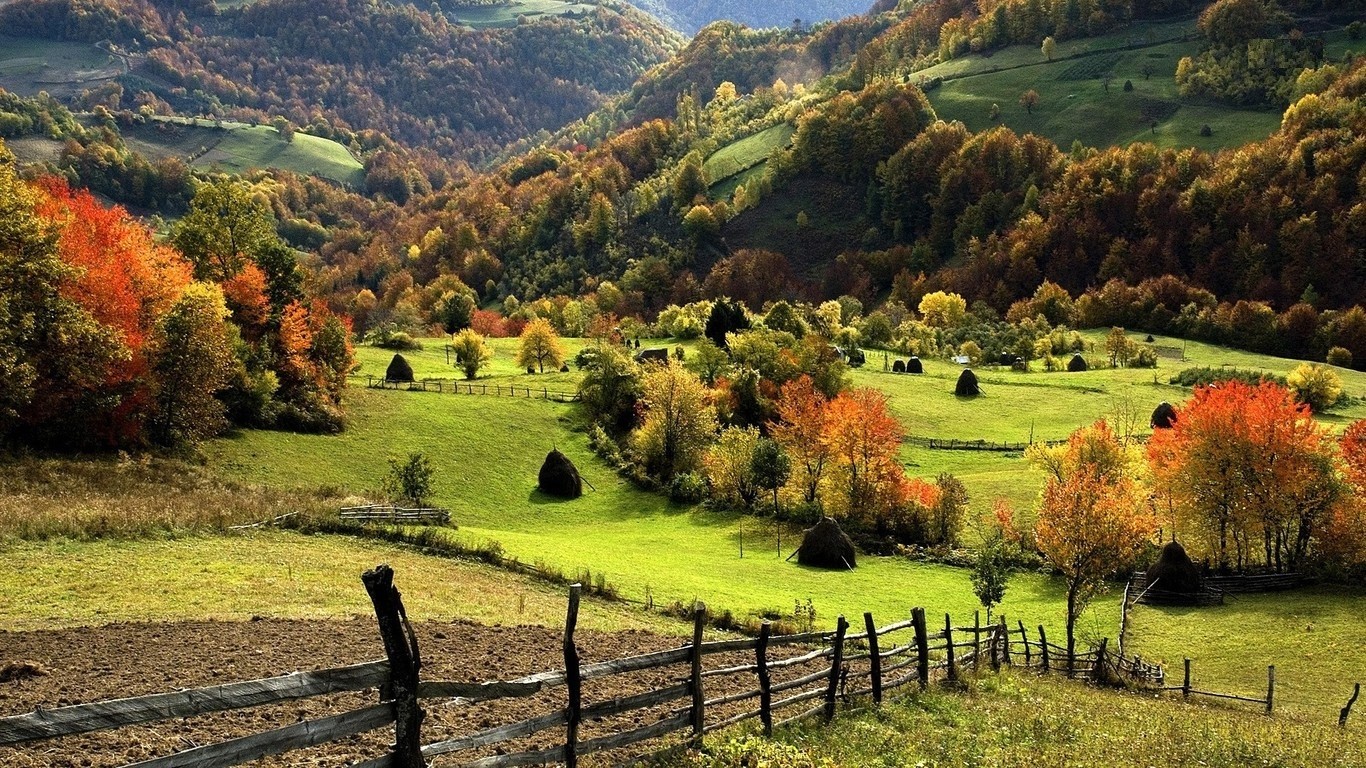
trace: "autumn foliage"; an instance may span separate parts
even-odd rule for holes
[[[1222,568],[1266,567],[1281,570],[1297,568],[1306,559],[1323,523],[1337,504],[1341,489],[1335,469],[1334,445],[1325,429],[1312,420],[1309,409],[1284,388],[1268,382],[1258,386],[1233,381],[1197,389],[1193,399],[1180,409],[1173,429],[1156,431],[1148,446],[1148,458],[1162,511],[1188,548],[1213,559]]]

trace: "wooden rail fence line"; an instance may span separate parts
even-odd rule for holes
[[[353,507],[344,507],[339,510],[339,519],[344,520],[366,522],[382,522],[394,524],[429,524],[446,525],[450,523],[450,511],[444,508],[404,508],[393,505],[365,505]]]
[[[546,387],[514,386],[510,384],[495,384],[491,388],[487,383],[467,382],[446,379],[432,378],[410,381],[397,381],[366,375],[366,387],[371,388],[444,393],[448,391],[454,394],[512,397],[527,399],[539,399],[562,403],[577,402],[580,398],[579,393],[550,390]]]
[[[491,768],[561,762],[574,767],[583,756],[684,732],[689,743],[698,744],[705,734],[757,717],[767,735],[778,725],[817,715],[828,722],[849,698],[870,696],[876,706],[892,691],[911,684],[925,689],[936,677],[955,682],[967,671],[1013,665],[1112,682],[1119,678],[1163,687],[1163,668],[1107,650],[1106,644],[1068,659],[1066,649],[1049,643],[1043,630],[1032,640],[1022,621],[1012,630],[1004,617],[984,625],[978,612],[971,625],[957,626],[946,613],[942,631],[930,632],[924,608],[912,609],[911,618],[879,627],[871,613],[864,613],[863,631],[854,633],[842,615],[833,630],[774,636],[766,622],[757,638],[702,641],[707,608],[694,605],[692,641],[681,647],[584,664],[575,640],[582,586],[571,585],[563,641],[564,668],[535,673],[517,679],[476,682],[421,680],[422,656],[390,569],[384,564],[361,575],[373,606],[387,659],[350,666],[127,699],[89,703],[0,718],[0,746],[345,692],[379,689],[380,703],[138,763],[139,768],[228,766],[394,726],[393,746],[358,768],[421,768],[430,757],[471,752],[461,766]],[[562,706],[513,723],[496,723],[477,732],[422,744],[423,701],[441,699],[449,706],[469,706],[542,695],[563,686]],[[586,681],[679,667],[679,674],[639,692],[584,702]],[[518,750],[513,742],[554,729],[563,732],[557,746]],[[585,722],[606,733],[587,739],[580,737]],[[635,719],[618,727],[602,721],[625,714]],[[1213,695],[1191,689],[1188,665],[1185,694]]]

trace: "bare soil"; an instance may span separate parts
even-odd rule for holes
[[[52,631],[0,632],[0,665],[30,663],[45,674],[20,676],[0,684],[0,716],[108,699],[138,696],[383,659],[383,648],[373,619],[311,621],[266,619],[252,621],[125,624]],[[0,764],[9,768],[52,768],[118,766],[365,706],[377,701],[378,691],[370,690],[32,743],[21,748],[0,748]],[[541,627],[488,627],[459,622],[416,625],[423,661],[423,679],[472,681],[514,678],[541,671],[563,668],[561,633]],[[563,686],[528,698],[472,706],[441,700],[425,701],[424,743],[454,737],[548,712],[565,705]],[[257,762],[264,766],[342,766],[381,755],[392,742],[391,727],[357,737]],[[600,633],[581,631],[575,636],[582,660],[586,663],[676,647],[680,640],[642,632]],[[589,682],[584,685],[584,703],[639,692],[681,680],[688,672],[685,664]],[[584,723],[581,739],[647,724],[668,713],[661,711],[631,713],[611,723]],[[519,750],[554,747],[563,737],[562,729],[552,729],[506,747]],[[447,756],[446,766],[467,761],[487,751]],[[667,705],[671,712],[687,704],[686,700]]]

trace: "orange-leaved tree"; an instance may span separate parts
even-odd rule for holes
[[[793,467],[791,483],[798,487],[803,503],[814,504],[818,497],[820,485],[830,456],[829,446],[821,439],[825,429],[825,413],[826,397],[814,386],[810,376],[803,375],[782,385],[777,403],[778,421],[771,426],[772,436],[792,459]]]
[[[1342,494],[1322,524],[1318,549],[1324,565],[1337,569],[1344,575],[1366,564],[1366,420],[1359,420],[1350,425],[1341,436],[1339,446],[1344,481],[1349,492]]]
[[[1069,671],[1075,662],[1075,623],[1095,595],[1104,587],[1104,577],[1128,566],[1157,527],[1142,486],[1134,479],[1135,469],[1124,447],[1104,420],[1072,432],[1065,447],[1031,450],[1030,459],[1048,472],[1035,529],[1036,544],[1044,558],[1062,574],[1067,583],[1067,643]]]
[[[828,448],[831,464],[827,477],[828,495],[825,500],[831,512],[848,518],[869,529],[876,528],[887,512],[900,504],[904,474],[897,459],[902,433],[900,423],[888,412],[885,396],[875,389],[863,388],[840,394],[827,404],[821,440]]]
[[[1173,528],[1199,541],[1223,569],[1261,564],[1281,570],[1298,566],[1308,553],[1317,528],[1338,500],[1342,488],[1336,474],[1333,442],[1324,429],[1312,420],[1308,407],[1296,401],[1291,391],[1270,382],[1255,386],[1237,382],[1227,382],[1197,389],[1193,398],[1179,410],[1174,428],[1156,431],[1148,446],[1148,459],[1161,504],[1170,515]]]

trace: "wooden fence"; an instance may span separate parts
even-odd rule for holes
[[[954,450],[1008,452],[1022,452],[1030,446],[1030,442],[991,441],[983,439],[968,439],[942,438],[915,436],[906,436],[903,441],[908,444],[935,450]],[[1067,440],[1039,440],[1033,442],[1050,446],[1065,444]]]
[[[339,510],[339,519],[351,521],[370,522],[381,522],[393,524],[425,524],[448,525],[450,521],[450,511],[444,508],[404,508],[393,505],[365,505],[354,507],[344,507]]]
[[[409,391],[434,391],[439,393],[450,392],[454,394],[514,397],[529,399],[540,399],[564,403],[577,402],[580,398],[579,393],[550,390],[546,387],[537,388],[533,387],[496,384],[492,387],[485,383],[429,378],[409,382],[388,380],[380,377],[366,376],[366,386],[370,388],[385,389],[405,389]]]
[[[1106,644],[1069,658],[1066,649],[1049,642],[1042,626],[1033,640],[1022,623],[1012,631],[1004,620],[983,627],[978,613],[971,626],[955,626],[947,614],[941,630],[932,630],[924,608],[914,608],[909,619],[878,627],[871,613],[863,614],[863,631],[855,633],[842,615],[833,630],[774,636],[766,623],[757,638],[702,642],[706,606],[694,606],[691,642],[681,647],[594,663],[582,664],[575,638],[581,587],[571,586],[563,642],[564,667],[508,680],[481,682],[420,680],[421,653],[388,566],[382,565],[361,576],[374,607],[387,659],[358,665],[142,697],[77,705],[0,718],[0,746],[324,695],[379,688],[380,703],[135,764],[140,768],[230,766],[391,726],[395,729],[394,745],[358,768],[418,768],[434,756],[462,753],[460,766],[490,768],[562,762],[573,768],[581,756],[656,740],[677,732],[694,745],[709,732],[757,718],[766,734],[782,724],[817,715],[830,721],[841,702],[862,696],[879,705],[889,692],[905,686],[925,687],[938,677],[954,683],[967,671],[1015,665],[1109,681],[1121,678],[1162,686],[1162,668],[1107,651]],[[443,706],[478,707],[513,698],[544,705],[549,711],[506,723],[505,709],[482,719],[483,730],[422,744],[423,700],[444,700]],[[584,684],[634,673],[652,674],[639,692],[594,698]],[[544,746],[546,731],[558,732],[550,747]],[[542,733],[539,746],[527,739]]]
[[[1265,697],[1261,698],[1198,690],[1192,686],[1192,659],[1186,658],[1184,662],[1183,684],[1174,686],[1162,686],[1163,690],[1170,691],[1181,690],[1184,698],[1188,698],[1193,695],[1258,704],[1265,707],[1265,712],[1269,715],[1273,713],[1276,680],[1275,673],[1275,665],[1268,665],[1267,691]],[[1345,722],[1346,716],[1342,715],[1341,721]],[[1351,711],[1349,706],[1346,711]]]

